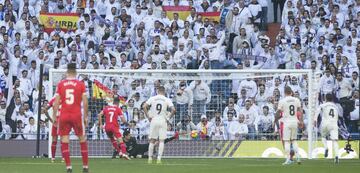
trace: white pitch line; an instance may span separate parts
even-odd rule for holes
[[[150,165],[163,166],[161,165],[168,166],[211,166],[208,164],[189,164],[175,163],[164,163],[160,164],[159,165],[157,164],[152,164]]]
[[[56,165],[65,164],[63,163],[44,163],[28,162],[19,163],[7,162],[0,162],[0,165]]]
[[[10,162],[0,162],[0,165],[63,165],[63,163],[45,163],[29,162],[18,163]],[[193,163],[195,164],[190,163],[188,164],[184,163],[186,164],[180,163],[168,163],[158,164],[160,165],[156,164],[147,164],[143,163],[146,165],[153,166],[151,165],[156,166],[211,166],[208,164],[199,164]],[[136,164],[140,164],[138,163],[133,163]],[[74,164],[72,165],[76,165],[78,164]]]

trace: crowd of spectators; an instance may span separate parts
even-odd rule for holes
[[[45,65],[44,73],[42,106],[52,97],[47,94],[53,86],[49,86],[48,72],[50,68],[58,69],[65,68],[68,63],[76,62],[79,69],[237,69],[311,69],[322,75],[318,83],[318,104],[323,101],[323,94],[331,93],[335,95],[342,113],[340,123],[344,132],[343,137],[359,132],[359,77],[360,51],[360,0],[298,0],[276,1],[276,6],[283,1],[280,30],[275,39],[271,40],[266,34],[268,27],[268,0],[262,0],[86,0],[86,8],[82,0],[0,0],[0,139],[33,139],[36,132],[35,123],[40,120],[41,128],[41,139],[46,139],[49,122],[44,108],[40,109],[41,119],[37,118],[38,111],[39,74],[40,63]],[[145,117],[141,107],[143,101],[156,93],[156,86],[165,85],[168,97],[173,98],[177,111],[173,124],[169,124],[169,131],[180,131],[180,139],[191,139],[191,133],[196,130],[200,139],[222,140],[227,139],[273,139],[277,129],[273,125],[278,101],[284,96],[283,89],[286,85],[292,88],[295,96],[301,99],[304,110],[305,122],[308,117],[308,99],[313,97],[308,95],[308,75],[298,76],[290,74],[264,78],[224,81],[198,80],[192,81],[136,80],[117,77],[79,76],[87,85],[90,99],[92,82],[96,79],[112,90],[117,95],[126,98],[126,104],[122,106],[128,125],[121,128],[129,128],[134,137],[146,138],[149,128],[149,120]],[[40,13],[78,13],[80,18],[77,24],[77,30],[61,30],[58,23],[52,32],[47,33],[39,21]],[[96,116],[104,102],[100,100],[90,100],[90,106],[92,111],[89,131],[91,140],[99,138]],[[179,14],[175,13],[169,18],[166,12],[162,10],[162,5],[179,6],[191,6],[191,12],[186,19],[179,18]],[[218,22],[201,16],[196,12],[220,12],[227,15]],[[306,139],[306,130],[301,130],[300,138]]]

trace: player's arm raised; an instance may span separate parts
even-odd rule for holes
[[[88,101],[86,93],[83,93],[82,98],[83,105],[84,119],[84,124],[86,128],[88,125]]]

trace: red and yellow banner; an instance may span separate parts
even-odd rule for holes
[[[96,80],[93,81],[92,92],[92,97],[95,99],[104,99],[108,102],[112,102],[114,93],[109,88],[98,81]],[[123,106],[126,102],[126,99],[124,97],[120,96],[119,97],[121,106],[122,104]]]
[[[94,80],[93,83],[93,98],[100,99],[108,97],[112,97],[113,95],[113,93],[109,88],[98,81],[96,80]]]
[[[220,18],[221,12],[200,12],[196,14],[203,16],[202,17],[203,22],[207,17],[209,20],[209,21],[213,21],[220,22]]]
[[[184,22],[189,15],[191,11],[191,7],[189,6],[163,6],[162,9],[167,12],[167,17],[171,20],[173,20],[173,15],[174,13],[178,13],[179,15],[179,19],[184,20]]]
[[[167,17],[171,20],[173,20],[173,15],[174,13],[178,13],[179,15],[179,19],[180,19],[185,21],[188,16],[189,16],[191,11],[191,7],[189,6],[162,6],[163,10],[167,12]],[[220,22],[220,18],[221,12],[198,12],[197,14],[202,16],[203,21],[207,18],[211,21],[213,21]]]
[[[71,30],[76,30],[77,28],[77,23],[79,19],[79,15],[76,13],[41,13],[40,16],[40,24],[44,25],[45,32],[47,32],[49,33],[55,29],[57,23],[58,24],[59,24],[61,29],[64,31]]]

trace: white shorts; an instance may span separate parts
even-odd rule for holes
[[[153,118],[150,124],[149,139],[157,139],[162,140],[166,139],[167,125],[166,120],[163,118]]]
[[[297,135],[298,127],[297,122],[291,122],[287,123],[284,123],[283,135],[283,139],[284,141],[295,140],[297,139]]]
[[[338,140],[338,127],[337,123],[326,122],[321,124],[321,133],[322,137],[325,137],[330,134],[330,140]]]

